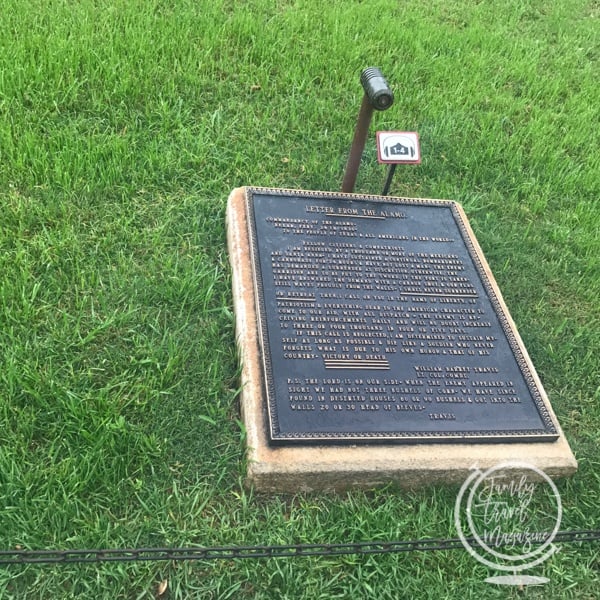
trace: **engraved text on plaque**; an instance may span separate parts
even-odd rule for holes
[[[461,442],[549,441],[557,438],[556,429],[508,319],[465,226],[464,218],[454,202],[339,196],[306,192],[288,192],[248,189],[247,202],[270,439],[272,443]]]

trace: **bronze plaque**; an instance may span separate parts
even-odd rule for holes
[[[259,189],[247,188],[247,207],[270,442],[274,444],[343,443],[503,442],[550,441],[558,438],[557,428],[546,406],[545,397],[462,211],[455,202]]]

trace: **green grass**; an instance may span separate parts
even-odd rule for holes
[[[236,396],[239,385],[224,220],[226,199],[233,186],[252,185],[338,190],[361,97],[358,75],[365,66],[379,65],[396,91],[396,104],[374,117],[374,128],[418,130],[422,142],[423,165],[398,169],[393,195],[451,198],[462,202],[581,466],[576,476],[559,484],[564,506],[563,529],[600,528],[600,358],[599,119],[598,96],[600,6],[592,0],[543,0],[395,2],[182,0],[0,1],[0,549],[318,543],[455,536],[451,518],[457,489],[437,488],[408,493],[394,490],[333,496],[260,497],[243,490],[243,438]],[[168,598],[600,598],[600,559],[596,546],[566,545],[538,571],[552,583],[520,593],[482,583],[490,573],[464,552],[185,563],[153,563],[11,567],[0,570],[2,598],[154,598],[160,581],[169,579]],[[370,138],[356,191],[380,193],[384,178]]]

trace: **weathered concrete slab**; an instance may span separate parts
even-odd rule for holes
[[[475,438],[466,443],[419,443],[418,438],[414,443],[340,444],[334,441],[314,444],[273,445],[266,396],[265,365],[261,348],[265,341],[261,339],[256,285],[251,256],[251,239],[246,201],[246,187],[233,190],[228,202],[227,219],[228,245],[232,269],[236,330],[242,370],[241,414],[247,433],[248,484],[260,492],[292,493],[303,491],[378,487],[392,482],[404,487],[416,487],[436,483],[461,483],[475,464],[482,470],[507,461],[524,461],[534,465],[555,478],[569,475],[575,472],[577,464],[544,392],[540,381],[505,306],[500,293],[461,208],[457,205],[478,259],[493,287],[493,292],[515,335],[514,343],[527,365],[527,372],[534,380],[535,389],[539,390],[553,428],[555,441],[480,443]],[[357,198],[351,195],[315,193],[315,197]]]

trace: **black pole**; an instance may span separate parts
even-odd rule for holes
[[[385,110],[393,104],[394,98],[393,93],[379,68],[371,67],[362,71],[360,79],[365,92],[358,117],[354,136],[342,184],[341,191],[349,193],[353,191],[373,112],[373,109],[380,110]]]
[[[384,187],[382,193],[383,196],[386,196],[389,192],[392,180],[394,176],[397,165],[396,163],[393,163],[389,165],[388,173]]]

